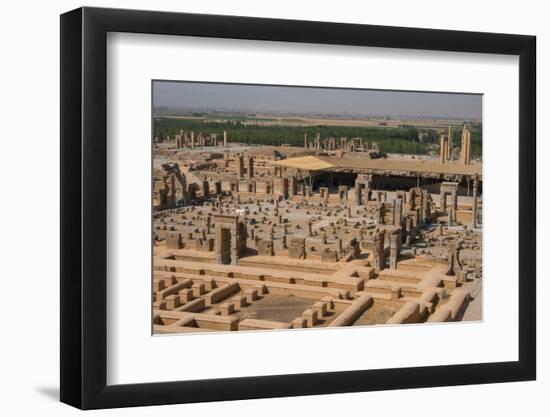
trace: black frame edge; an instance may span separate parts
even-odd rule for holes
[[[80,294],[82,289],[81,276],[81,176],[82,74],[82,8],[60,15],[60,148],[60,240],[61,244],[60,253],[60,400],[76,407],[82,407],[82,366],[81,315],[82,307]]]
[[[536,378],[536,271],[535,260],[536,238],[536,158],[536,40],[534,36],[424,29],[227,16],[94,8],[86,7],[61,15],[61,339],[61,401],[82,409],[106,408],[323,394],[532,380]],[[520,188],[519,275],[519,361],[510,362],[269,376],[106,386],[106,185],[106,34],[110,31],[317,43],[520,55],[520,121],[519,132]]]
[[[519,289],[519,330],[518,334],[519,342],[519,362],[524,367],[526,375],[532,380],[536,379],[536,260],[536,227],[537,223],[536,194],[537,167],[536,152],[536,36],[524,37],[523,47],[519,55],[519,202]]]

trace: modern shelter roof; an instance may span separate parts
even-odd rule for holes
[[[281,160],[272,163],[272,164],[294,169],[299,169],[309,171],[327,170],[335,167],[334,165],[315,156],[302,156],[304,157],[299,157]]]
[[[383,171],[406,172],[414,174],[426,173],[435,174],[442,174],[474,176],[482,177],[482,164],[478,164],[464,165],[457,162],[452,162],[440,163],[439,161],[414,159],[393,159],[347,158],[343,158],[311,156],[305,156],[303,157],[291,158],[273,162],[273,164],[293,169],[299,169],[309,171],[316,171],[336,169],[365,170]]]

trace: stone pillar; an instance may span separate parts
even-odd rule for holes
[[[440,138],[440,163],[444,163],[446,161],[447,151],[447,145],[448,141],[447,140],[447,136],[443,135],[441,135]]]
[[[217,195],[221,195],[222,193],[222,183],[221,181],[217,181],[214,183],[215,189],[215,194]]]
[[[289,180],[289,194],[291,197],[297,194],[297,186],[296,181],[294,176],[291,176]]]
[[[254,158],[250,156],[247,160],[247,174],[248,178],[253,178],[254,176]]]
[[[223,135],[223,146],[226,147],[227,147],[227,131],[224,130]]]
[[[429,219],[431,216],[429,202],[429,195],[428,190],[423,189],[422,191],[421,189],[421,215],[422,219],[421,220],[423,224],[425,220],[425,219]]]
[[[477,205],[478,185],[478,179],[474,177],[473,184],[473,191],[472,212],[472,220],[471,220],[473,228],[477,228],[477,213],[478,209]]]
[[[440,191],[440,196],[439,207],[441,211],[445,212],[447,208],[446,205],[446,193],[442,188]]]
[[[451,156],[452,146],[452,127],[450,126],[448,127],[447,146],[446,159],[449,160],[450,160]]]
[[[400,251],[401,245],[401,229],[398,229],[398,234],[390,234],[390,254],[389,265],[390,269],[397,269],[397,263]]]
[[[355,195],[356,204],[359,205],[363,205],[363,186],[359,181],[358,183],[356,180],[354,189]]]
[[[415,188],[411,188],[409,191],[408,200],[408,209],[411,210],[415,210],[416,208],[416,190]]]
[[[283,178],[281,179],[282,193],[283,199],[288,199],[289,195],[289,183],[288,178]]]
[[[374,237],[374,268],[377,273],[384,269],[386,260],[385,255],[384,243],[385,239],[385,232],[381,231],[376,231]]]
[[[304,136],[304,148],[306,149],[308,148],[307,133],[305,133]]]
[[[329,191],[328,187],[319,187],[320,197],[321,201],[326,203],[327,201],[328,203],[329,195]]]
[[[448,265],[448,269],[445,275],[455,275],[457,272],[462,270],[462,266],[460,260],[460,250],[458,242],[454,241],[450,241],[448,245],[447,259]]]
[[[342,203],[346,203],[348,199],[348,187],[344,185],[345,186],[339,186],[338,188],[338,192],[339,202]]]
[[[397,198],[394,200],[393,213],[393,225],[396,226],[401,226],[403,219],[403,199],[401,198]]]
[[[451,209],[449,214],[450,224],[454,224],[456,221],[457,201],[457,192],[455,188],[451,193]]]
[[[195,145],[194,131],[192,131],[191,134],[191,148],[194,149]]]
[[[413,219],[409,217],[406,221],[407,236],[406,239],[407,243],[410,244],[414,243],[416,239],[416,231],[414,225]]]
[[[238,178],[242,178],[244,175],[244,160],[242,155],[239,155],[237,159],[237,172]]]
[[[469,165],[471,160],[471,133],[465,126],[463,129],[462,135],[461,158],[461,163],[465,165]]]
[[[176,179],[174,175],[170,175],[169,178],[170,182],[169,187],[169,191],[168,202],[171,207],[175,206],[177,201]]]
[[[471,132],[468,130],[466,133],[466,152],[465,163],[466,165],[470,165],[471,161]]]

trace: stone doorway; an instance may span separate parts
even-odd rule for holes
[[[231,264],[231,230],[228,228],[220,228],[220,256],[221,264]]]

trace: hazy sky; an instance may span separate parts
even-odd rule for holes
[[[153,85],[153,107],[171,106],[176,107],[245,110],[257,112],[267,112],[271,111],[295,113],[345,113],[363,115],[414,116],[425,116],[481,119],[482,107],[482,96],[477,94],[463,94],[431,93],[373,90],[336,89],[299,87],[262,86],[258,85],[155,81]]]

